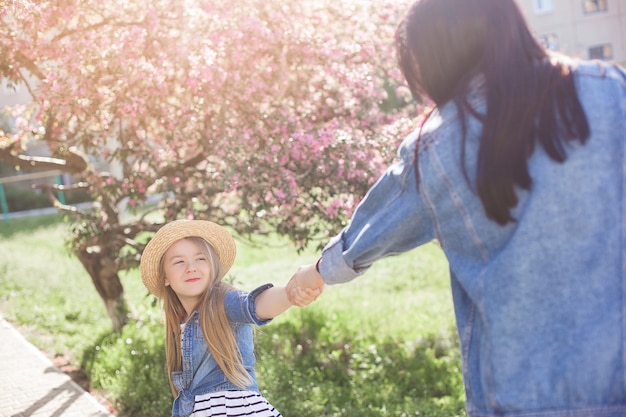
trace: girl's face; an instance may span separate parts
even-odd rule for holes
[[[176,242],[170,246],[164,255],[163,263],[165,275],[165,285],[170,286],[177,295],[184,308],[188,313],[193,310],[200,300],[201,297],[212,283],[212,275],[209,261],[206,256],[197,245],[188,239],[183,239]]]

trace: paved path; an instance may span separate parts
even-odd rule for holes
[[[95,398],[85,391],[68,376],[52,364],[53,363],[31,344],[12,326],[0,316],[0,417],[114,417]]]

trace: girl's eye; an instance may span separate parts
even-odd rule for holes
[[[184,262],[182,260],[178,260],[174,262],[175,266],[177,264],[181,264]]]
[[[200,257],[196,259],[199,261],[205,261],[208,259],[205,257]]]

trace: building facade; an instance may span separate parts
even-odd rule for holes
[[[538,38],[549,48],[558,51],[577,57],[615,61],[622,64],[626,64],[626,0],[516,0]]]

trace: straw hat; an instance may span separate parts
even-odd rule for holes
[[[162,298],[159,271],[159,266],[163,255],[172,244],[186,237],[201,237],[211,244],[220,260],[224,275],[233,265],[236,253],[236,247],[232,235],[223,227],[213,222],[200,220],[175,220],[161,227],[147,244],[141,256],[140,263],[140,270],[143,283],[151,293],[160,298]]]

